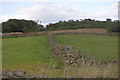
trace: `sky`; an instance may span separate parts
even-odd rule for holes
[[[118,4],[119,0],[4,0],[0,1],[0,23],[8,20],[9,19],[21,19],[32,20],[37,21],[37,20],[41,21],[41,24],[46,25],[50,23],[55,23],[55,22],[73,19],[76,20],[85,19],[92,18],[90,19],[101,20],[106,20],[106,18],[111,18],[113,20],[118,20]]]

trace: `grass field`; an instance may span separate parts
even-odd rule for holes
[[[28,63],[26,64],[39,63],[37,62],[42,63],[48,63],[52,61],[55,61],[55,59],[52,55],[51,51],[50,50],[50,46],[49,48],[47,37],[45,36],[35,36],[33,37],[24,37],[8,38],[3,38],[2,41],[3,41],[2,44],[2,57],[3,55],[2,59],[3,58],[2,62],[3,60],[3,65],[15,65],[20,64],[24,64]]]
[[[77,50],[79,50],[83,53],[91,53],[89,54],[93,57],[95,56],[97,58],[101,56],[102,60],[105,60],[107,58],[110,60],[117,60],[118,58],[118,38],[114,36],[106,36],[90,35],[84,35],[81,34],[77,35],[57,35],[55,36],[59,44],[68,46],[72,46]]]
[[[49,77],[57,77],[64,76],[64,71],[63,69],[57,70],[55,68],[60,66],[64,66],[60,63],[59,64],[59,60],[54,57],[53,56],[48,43],[48,38],[45,36],[34,36],[32,37],[19,37],[7,38],[3,38],[2,41],[3,41],[2,44],[2,70],[4,70],[8,69],[12,71],[17,70],[22,70],[26,71],[28,75],[35,74],[41,74],[39,75],[48,77],[49,74]]]
[[[50,49],[47,38],[46,36],[34,36],[32,37],[22,37],[4,38],[2,40],[2,70],[4,70],[8,69],[12,71],[17,70],[23,70],[27,72],[27,75],[38,74],[39,74],[48,78],[63,78],[65,77],[64,72],[64,65],[59,62],[59,60],[54,57],[53,56],[50,50]],[[110,42],[113,47],[109,48],[110,49],[114,50],[112,51],[114,52],[117,47],[115,47],[117,43],[116,44],[117,38],[115,37],[96,36],[80,35],[60,35],[56,36],[56,37],[59,43],[65,45],[71,45],[75,47],[75,49],[79,49],[81,50],[83,48],[83,52],[84,52],[88,50],[89,52],[91,46],[90,45],[91,43],[97,46],[93,49],[97,49],[96,47],[100,48],[99,47],[98,44],[102,45],[104,46],[108,44],[110,47],[110,44],[106,43],[106,44],[103,45],[103,44],[104,40],[106,40],[110,41]],[[67,66],[67,78],[91,78],[102,77],[100,76],[107,78],[107,77],[112,78],[116,78],[118,73],[118,66],[116,65],[111,65],[104,67],[98,67],[86,66],[82,65],[78,67],[79,66],[74,66],[70,65],[72,66]],[[87,41],[87,44],[90,47],[86,47],[86,45],[85,51],[83,47],[79,46],[85,44],[86,41]],[[117,57],[116,52],[114,56],[110,55],[111,59],[116,59]],[[104,54],[100,55],[103,57],[106,55]],[[91,41],[96,40],[96,43],[95,43]],[[99,41],[102,41],[102,44],[99,43]],[[100,54],[96,54],[97,57]],[[109,54],[105,54],[108,56],[109,56]],[[86,40],[85,42],[85,39],[87,39],[89,40]],[[100,38],[103,37],[102,39]],[[92,74],[90,73],[93,72]],[[108,49],[107,47],[106,49]],[[95,55],[94,53],[93,55]],[[97,50],[96,51],[97,53]]]

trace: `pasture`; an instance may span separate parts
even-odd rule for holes
[[[12,71],[17,70],[23,70],[27,72],[27,75],[35,74],[39,74],[48,78],[63,78],[65,77],[64,72],[64,66],[59,60],[59,59],[54,57],[50,49],[50,48],[47,36],[33,36],[31,37],[19,37],[3,38],[2,41],[2,69],[4,70],[8,69]],[[86,53],[89,52],[92,56],[96,56],[96,57],[100,56],[105,59],[107,57],[109,57],[110,60],[117,60],[117,37],[106,36],[86,35],[57,35],[55,36],[59,44],[63,45],[72,46],[76,49]],[[103,67],[92,66],[80,65],[82,66],[68,65],[67,68],[67,73],[66,77],[69,78],[76,78],[74,77],[81,78],[97,78],[101,77],[108,78],[106,77],[112,78],[116,78],[118,73],[118,66],[116,65],[111,65],[110,63],[110,65]],[[109,54],[104,54],[107,52],[109,52]],[[94,49],[94,50],[91,49],[95,48]],[[100,51],[101,49],[103,51]],[[100,53],[103,52],[102,54]],[[93,72],[92,74],[90,73]],[[114,56],[113,54],[114,52]],[[109,44],[110,43],[112,44]],[[99,49],[100,47],[100,50]],[[108,51],[109,50],[111,51]]]
[[[26,64],[39,63],[37,62],[42,63],[48,63],[52,61],[55,61],[55,59],[52,55],[52,51],[51,53],[49,45],[47,39],[47,37],[46,36],[34,36],[30,37],[19,37],[7,38],[3,38],[2,41],[3,41],[2,44],[2,56],[3,66],[6,65],[13,65],[24,64],[28,63]]]
[[[73,46],[76,50],[80,50],[82,53],[86,53],[86,54],[90,53],[91,57],[94,57],[95,56],[98,60],[101,55],[102,60],[105,60],[107,58],[110,60],[117,60],[118,58],[118,37],[116,36],[117,37],[113,36],[104,36],[94,35],[90,35],[78,34],[76,35],[72,34],[70,35],[57,35],[55,36],[57,40],[58,43],[65,46]]]

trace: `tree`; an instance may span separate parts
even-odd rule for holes
[[[23,20],[14,19],[10,19],[6,22],[3,22],[2,25],[2,32],[4,33],[17,32],[24,32],[24,33],[28,32],[32,32],[41,31],[42,28],[43,30],[43,25],[37,25],[37,23],[31,20],[27,20],[21,19]]]
[[[75,20],[62,21],[64,22],[60,21],[56,23],[52,23],[54,24],[50,23],[50,24],[46,26],[46,30],[52,30],[50,31],[55,30],[62,30],[73,29],[88,28],[104,28],[108,30],[109,31],[115,32],[119,31],[117,25],[119,23],[114,22],[113,23],[111,19],[107,19],[106,21],[101,21],[93,19],[86,19],[82,20],[78,20],[74,21]]]

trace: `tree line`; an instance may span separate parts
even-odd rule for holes
[[[110,19],[106,19],[106,21],[100,21],[92,19],[76,20],[60,21],[56,23],[48,23],[50,24],[46,25],[46,29],[45,27],[42,26],[44,25],[38,24],[37,23],[37,22],[31,20],[27,20],[21,19],[23,20],[13,19],[9,19],[8,21],[4,22],[2,22],[2,32],[4,33],[17,32],[21,32],[25,33],[32,32],[47,31],[62,30],[74,29],[89,28],[104,28],[108,30],[108,31],[115,32],[120,32],[120,30],[118,26],[119,21],[118,20],[114,21],[113,21]]]
[[[108,30],[108,31],[115,32],[119,32],[120,30],[119,28],[118,30],[118,25],[119,21],[118,20],[112,21],[112,20],[108,18],[108,19],[105,20],[107,21],[100,21],[96,20],[92,19],[94,20],[90,19],[78,20],[74,21],[76,20],[61,21],[60,21],[56,23],[51,24],[50,22],[50,24],[46,26],[46,29],[51,31],[52,30],[59,30],[74,29],[89,28],[104,28]]]
[[[39,24],[38,26],[37,22],[31,20],[27,20],[21,19],[23,20],[14,19],[10,19],[6,22],[3,22],[2,25],[2,33],[6,33],[15,32],[21,32],[25,33],[32,32],[37,32],[43,30],[44,30],[44,29],[43,25],[42,25]]]

